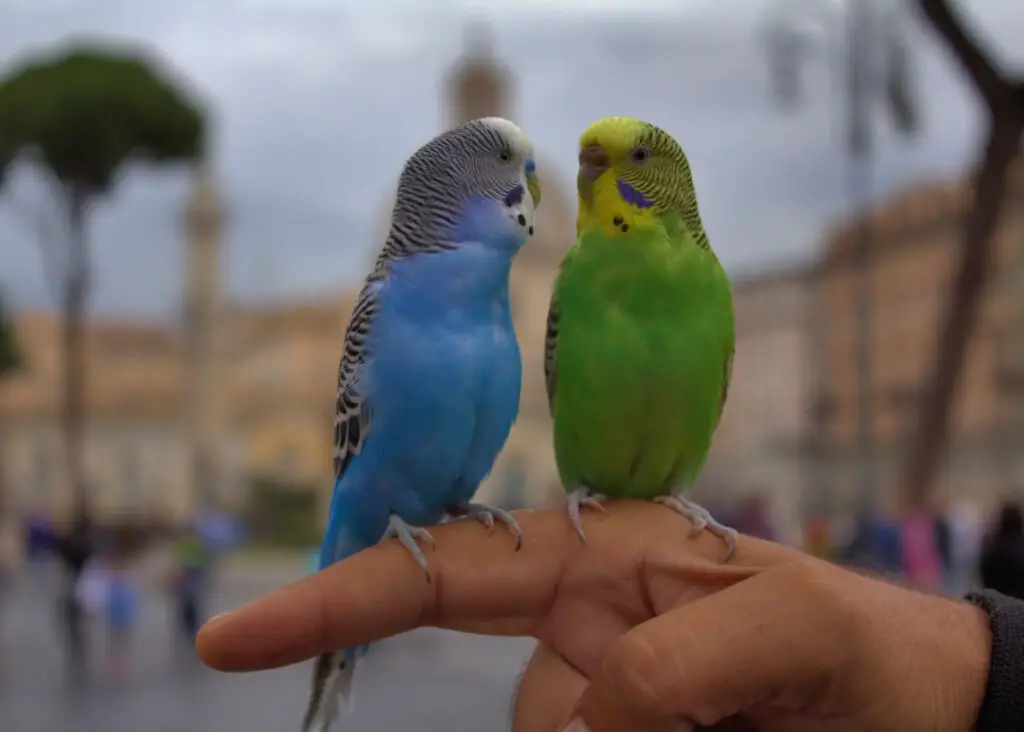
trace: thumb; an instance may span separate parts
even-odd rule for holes
[[[568,728],[596,732],[674,730],[689,732],[699,725],[712,726],[742,711],[774,701],[792,710],[805,709],[816,689],[823,692],[846,663],[846,650],[853,644],[838,593],[817,561],[798,561],[765,571],[719,592],[674,609],[636,627],[615,642],[577,705],[575,720],[586,725]]]

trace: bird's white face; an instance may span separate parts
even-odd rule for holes
[[[533,148],[532,141],[519,126],[507,119],[496,117],[491,117],[481,120],[500,134],[510,145],[517,158],[523,161],[533,158]]]
[[[515,123],[503,118],[492,117],[481,120],[497,131],[509,145],[513,156],[513,161],[519,166],[519,177],[524,193],[521,201],[507,207],[509,217],[527,230],[529,236],[533,236],[538,201],[534,197],[534,192],[539,190],[539,184],[537,180],[532,141]]]

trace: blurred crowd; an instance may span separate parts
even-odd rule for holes
[[[959,595],[981,586],[1024,599],[1024,508],[1019,500],[1009,498],[988,517],[970,501],[953,502],[942,509],[929,512],[904,512],[896,510],[858,518],[811,517],[804,522],[801,548],[824,559],[868,570],[933,591]],[[759,494],[753,494],[730,506],[715,507],[714,514],[742,533],[770,540],[792,543],[777,527],[767,501]]]
[[[199,519],[184,529],[152,538],[128,527],[99,527],[82,518],[62,527],[40,516],[30,516],[9,530],[0,529],[0,628],[2,632],[4,601],[18,580],[44,590],[57,616],[55,639],[63,650],[68,681],[83,682],[98,663],[109,677],[124,678],[132,671],[133,639],[137,632],[142,595],[152,574],[153,545],[158,546],[165,561],[158,572],[170,612],[175,646],[191,659],[195,635],[204,618],[212,571],[218,557],[238,541],[236,532]],[[804,523],[803,549],[822,558],[874,571],[930,590],[961,594],[980,585],[1024,600],[1024,509],[1019,502],[1008,500],[989,518],[965,502],[933,513],[875,515],[848,523],[817,517]],[[726,522],[746,534],[770,540],[784,540],[776,529],[767,502],[757,495],[717,510]],[[106,644],[94,650],[92,640],[100,636]],[[309,571],[315,571],[316,552],[310,554]]]
[[[833,522],[822,519],[808,522],[804,547],[816,555],[845,564],[861,567],[929,590],[961,595],[972,589],[983,587],[1024,599],[1024,509],[1018,499],[1004,501],[991,516],[985,516],[969,503],[958,503],[944,510],[930,512],[897,512],[857,519],[844,531],[837,531]]]
[[[2,628],[4,604],[18,582],[49,597],[57,620],[55,639],[64,651],[66,679],[75,685],[86,680],[96,665],[102,665],[108,678],[126,678],[132,671],[133,640],[137,630],[142,597],[155,553],[163,557],[160,582],[171,610],[172,632],[176,647],[192,658],[195,635],[203,619],[211,574],[216,559],[230,543],[197,520],[185,528],[153,537],[133,526],[99,527],[82,515],[63,527],[41,516],[30,516],[14,527],[0,528],[0,632]],[[100,649],[93,649],[93,640],[98,637],[106,641]]]

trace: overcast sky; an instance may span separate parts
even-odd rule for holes
[[[231,212],[226,243],[228,287],[238,299],[261,300],[321,294],[362,279],[378,218],[405,157],[440,129],[439,77],[460,51],[463,25],[471,18],[490,18],[498,53],[517,75],[518,92],[510,114],[532,137],[541,157],[571,196],[577,135],[591,120],[614,113],[643,117],[672,131],[690,154],[706,225],[730,273],[745,274],[812,256],[825,224],[846,209],[839,89],[824,50],[807,66],[807,105],[796,115],[783,115],[771,104],[762,53],[754,38],[765,0],[606,0],[600,11],[584,0],[491,0],[486,14],[459,0],[378,0],[374,3],[332,0],[0,0],[0,66],[5,74],[23,53],[80,35],[142,41],[160,53],[178,77],[191,83],[215,111],[215,170]],[[179,312],[182,253],[179,211],[187,189],[183,172],[132,171],[91,220],[95,269],[94,311],[152,316]],[[923,94],[925,130],[914,144],[901,142],[878,114],[879,150],[875,177],[877,196],[922,179],[956,175],[973,155],[979,130],[976,101],[941,48],[913,16],[909,22]],[[17,201],[0,203],[0,285],[20,308],[53,304],[33,234],[14,213],[41,196],[30,171],[20,170],[3,196]],[[1007,66],[1024,67],[1024,4],[1018,0],[970,0],[971,19]]]

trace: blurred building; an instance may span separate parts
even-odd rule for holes
[[[872,394],[880,502],[892,505],[898,498],[899,481],[918,418],[923,391],[935,365],[931,362],[957,264],[964,216],[971,205],[971,183],[966,180],[912,188],[869,216],[875,246],[871,269],[871,318]],[[1024,431],[1024,233],[1024,163],[1018,162],[1011,170],[1010,196],[997,232],[991,279],[981,302],[978,324],[968,354],[952,418],[951,451],[939,480],[938,497],[971,497],[985,504],[1024,478],[1024,453],[1019,447]],[[814,328],[821,346],[815,371],[819,376],[808,430],[818,437],[818,462],[829,469],[817,471],[820,482],[814,489],[838,511],[851,510],[856,498],[853,485],[857,415],[854,348],[855,296],[854,224],[848,221],[826,236],[823,258],[815,274]]]
[[[188,499],[181,490],[188,482],[188,455],[180,427],[181,404],[184,397],[184,367],[178,334],[163,327],[117,319],[90,323],[85,336],[87,375],[85,394],[89,424],[86,436],[86,472],[94,508],[103,515],[140,511],[168,513],[186,512]],[[51,313],[26,313],[16,320],[19,342],[24,347],[27,369],[1,386],[0,417],[4,422],[8,434],[0,464],[14,506],[61,512],[71,509],[70,494],[66,487],[60,417],[62,385],[60,320]]]
[[[781,539],[796,543],[801,537],[802,493],[805,480],[802,451],[811,391],[806,387],[812,382],[808,320],[811,284],[807,267],[794,267],[734,281],[733,288],[736,329],[736,347],[729,395],[704,474],[696,488],[702,499],[732,503],[754,495],[762,498]]]
[[[209,170],[199,167],[183,219],[186,242],[185,306],[181,328],[113,319],[92,319],[86,327],[89,347],[87,473],[97,514],[106,519],[139,512],[181,521],[203,500],[241,509],[248,501],[254,480],[312,493],[325,511],[331,488],[332,422],[338,363],[344,331],[359,290],[357,285],[330,297],[257,307],[226,301],[221,290],[222,204]],[[522,409],[505,451],[481,494],[484,500],[511,506],[544,504],[559,494],[543,380],[542,356],[549,293],[559,261],[574,239],[573,208],[543,157],[537,162],[545,197],[538,214],[537,233],[518,258],[511,283],[513,309],[524,365]],[[60,321],[55,313],[23,313],[16,322],[30,368],[5,382],[0,393],[0,414],[10,434],[0,464],[17,504],[61,515],[70,509],[60,436]],[[485,35],[475,28],[467,37],[467,48],[443,81],[448,125],[483,116],[511,116],[512,73],[495,59]],[[378,239],[385,240],[385,220]]]

